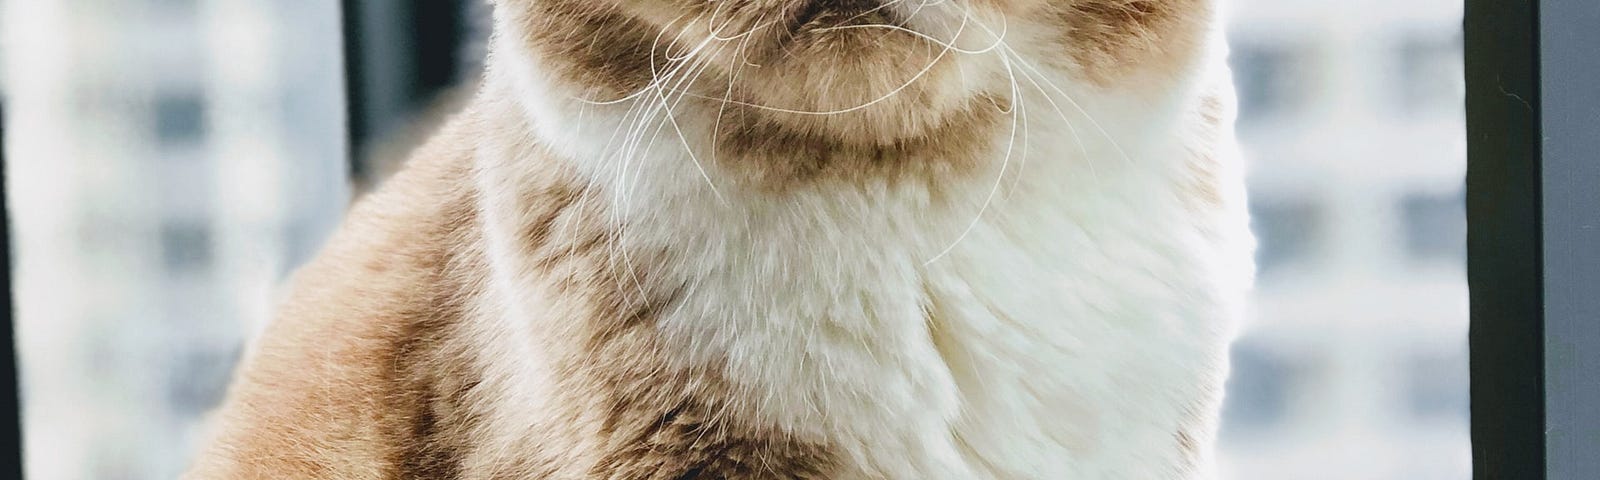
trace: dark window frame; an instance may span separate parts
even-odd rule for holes
[[[1592,83],[1600,74],[1600,29],[1600,4],[1591,0],[1467,0],[1465,24],[1468,136],[1468,248],[1472,309],[1471,341],[1472,426],[1475,478],[1489,480],[1585,480],[1600,476],[1600,355],[1600,231],[1600,134],[1600,91]]]
[[[349,170],[353,181],[361,184],[370,173],[366,162],[374,144],[399,129],[438,95],[463,80],[462,57],[470,33],[467,28],[468,4],[476,0],[341,0],[342,15],[348,138],[350,155]]]
[[[3,92],[0,92],[0,268],[4,272],[0,285],[0,319],[0,478],[23,478],[23,447],[21,425],[19,368],[16,352],[12,275],[10,212],[6,164],[6,119]]]

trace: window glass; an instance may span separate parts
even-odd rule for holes
[[[1319,229],[1319,224],[1325,221],[1313,195],[1303,192],[1294,198],[1265,198],[1257,196],[1251,208],[1252,228],[1257,237],[1258,244],[1256,257],[1260,274],[1269,275],[1297,262],[1303,263],[1310,260],[1316,254],[1317,242],[1323,238],[1323,233]]]
[[[209,226],[197,221],[189,220],[172,220],[161,225],[159,234],[161,247],[162,269],[175,275],[205,270],[210,266],[213,247]]]
[[[338,3],[320,0],[0,0],[0,81],[5,97],[19,347],[28,476],[40,479],[172,479],[183,470],[199,440],[202,416],[219,402],[243,345],[264,319],[288,270],[325,237],[347,203]]]
[[[1233,48],[1231,60],[1238,89],[1241,114],[1253,119],[1292,114],[1300,97],[1308,94],[1302,77],[1310,73],[1304,60],[1313,53],[1286,43],[1261,41],[1257,42],[1237,41]]]
[[[155,119],[151,123],[155,125],[157,141],[163,144],[193,144],[203,139],[205,126],[203,101],[198,92],[185,92],[185,94],[160,96],[156,99],[154,111]]]
[[[1420,261],[1440,261],[1459,265],[1465,262],[1465,244],[1460,240],[1465,237],[1466,225],[1465,198],[1463,193],[1457,191],[1446,194],[1418,192],[1405,195],[1398,206],[1402,209],[1405,245],[1408,255]]]
[[[1401,32],[1402,37],[1392,59],[1401,73],[1394,78],[1400,83],[1394,90],[1399,94],[1397,105],[1415,115],[1455,115],[1464,108],[1464,83],[1454,80],[1463,76],[1463,35],[1459,32],[1450,33],[1424,30],[1417,32]]]
[[[1297,383],[1306,380],[1310,372],[1305,364],[1307,352],[1289,352],[1253,343],[1243,343],[1235,346],[1232,356],[1233,367],[1228,385],[1229,408],[1225,416],[1225,428],[1230,434],[1249,435],[1253,432],[1268,433],[1292,414],[1291,409],[1295,402],[1293,397],[1300,389]]]
[[[1462,4],[1457,0],[1231,0],[1229,32],[1242,107],[1239,132],[1250,161],[1253,226],[1259,238],[1260,276],[1244,338],[1236,347],[1223,432],[1222,473],[1229,479],[1363,480],[1470,479],[1466,347],[1468,313],[1465,274],[1465,218],[1461,185],[1466,171],[1460,35]]]

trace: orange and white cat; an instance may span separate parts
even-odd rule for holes
[[[1252,274],[1242,175],[1232,134],[1233,101],[1215,0],[497,0],[489,68],[474,100],[390,182],[361,202],[321,256],[299,272],[276,321],[250,352],[190,478],[487,479],[1208,479],[1230,341]]]

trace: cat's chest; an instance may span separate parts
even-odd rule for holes
[[[1009,241],[996,234],[988,247],[973,245],[968,254],[952,254],[947,264],[929,267],[930,333],[958,399],[949,431],[976,477],[1021,478],[1190,478],[1172,475],[1185,467],[1203,468],[1195,453],[1209,440],[1210,418],[1222,381],[1232,320],[1205,266],[1193,257],[1206,254],[1181,231],[1153,232],[1128,225],[1108,225],[1096,231],[1075,231],[1082,226],[1036,220],[1018,228],[1042,241]]]
[[[1085,191],[1066,193],[1019,183],[1019,194],[992,205],[943,218],[892,198],[861,198],[864,213],[850,218],[840,200],[799,200],[783,211],[816,213],[832,208],[842,215],[805,217],[764,211],[765,223],[745,224],[738,235],[700,241],[721,247],[704,249],[693,288],[677,313],[661,322],[665,339],[685,348],[691,362],[723,362],[734,381],[756,387],[762,412],[787,428],[831,439],[856,459],[863,474],[902,478],[1162,478],[1185,462],[1181,439],[1187,424],[1210,421],[1193,413],[1209,411],[1219,385],[1228,324],[1203,257],[1208,249],[1190,224],[1147,199]]]

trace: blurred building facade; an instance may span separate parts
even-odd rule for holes
[[[1226,478],[1320,480],[1463,480],[1470,478],[1464,184],[1466,159],[1461,58],[1461,2],[1449,0],[1233,0],[1230,36],[1242,111],[1239,131],[1251,163],[1252,206],[1261,266],[1254,316],[1237,348],[1224,430]]]
[[[175,479],[198,438],[201,415],[218,401],[245,338],[264,321],[275,289],[291,266],[306,258],[338,218],[346,201],[342,97],[337,3],[311,0],[248,1],[6,0],[0,4],[10,131],[9,160],[17,264],[16,271],[28,475],[40,479]]]

